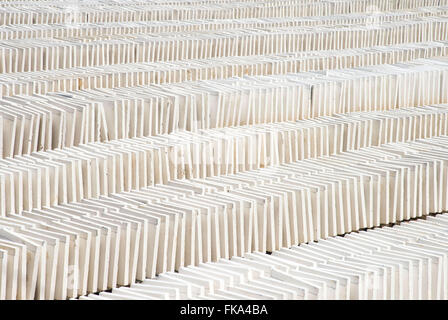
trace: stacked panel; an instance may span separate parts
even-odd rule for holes
[[[0,244],[0,299],[448,299],[446,241],[448,201],[448,1],[325,0],[245,1],[211,0],[59,2],[46,1],[0,2]]]

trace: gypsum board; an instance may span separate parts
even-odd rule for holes
[[[61,92],[86,89],[128,87],[154,84],[175,83],[187,81],[210,80],[247,76],[282,74],[323,70],[353,68],[381,64],[393,64],[421,58],[429,58],[437,56],[446,56],[446,45],[441,42],[429,42],[404,45],[374,47],[366,49],[356,49],[332,51],[313,51],[288,54],[263,56],[235,57],[169,62],[138,63],[100,66],[29,72],[12,73],[0,75],[1,96],[39,94],[45,94],[51,92]]]
[[[443,17],[432,17],[431,19],[398,23],[386,23],[376,28],[361,27],[323,27],[294,29],[289,28],[261,31],[257,29],[250,29],[203,33],[186,33],[182,35],[133,35],[97,36],[87,43],[85,37],[73,38],[64,40],[54,39],[46,39],[42,41],[38,39],[10,40],[2,41],[0,48],[0,73],[6,73],[50,70],[91,66],[162,61],[173,61],[189,59],[201,59],[222,57],[279,54],[317,50],[334,50],[363,48],[375,46],[385,46],[410,43],[448,40],[446,30],[447,20]]]
[[[446,104],[431,106],[393,110],[384,112],[364,112],[305,120],[234,128],[201,130],[197,133],[181,132],[160,136],[126,139],[101,143],[94,143],[73,147],[34,153],[0,161],[2,165],[1,173],[5,183],[2,189],[3,199],[0,213],[5,214],[87,199],[118,192],[129,191],[184,178],[195,179],[231,174],[313,158],[332,155],[393,142],[403,142],[446,134],[448,129]]]
[[[72,241],[66,249],[69,261],[62,273],[62,281],[74,281],[63,277],[70,274],[69,269],[75,268],[76,287],[67,286],[58,289],[57,297],[75,297],[87,291],[93,280],[88,274],[96,267],[89,252],[98,252],[98,240],[94,241],[92,228],[85,225],[83,216],[89,215],[96,219],[127,223],[127,237],[122,240],[116,261],[118,265],[114,278],[118,286],[135,282],[137,272],[150,267],[144,253],[154,255],[149,261],[155,261],[156,253],[160,217],[150,213],[152,208],[164,208],[165,212],[177,213],[181,220],[177,234],[177,247],[175,251],[175,271],[190,265],[198,265],[213,257],[213,261],[234,256],[243,240],[231,232],[233,224],[237,229],[245,229],[241,224],[244,213],[237,204],[242,201],[256,203],[256,211],[249,212],[257,223],[252,223],[254,237],[245,241],[254,244],[250,251],[274,251],[284,246],[289,234],[297,234],[304,227],[309,228],[310,236],[305,242],[322,238],[322,234],[311,232],[320,230],[314,227],[319,218],[318,199],[322,193],[318,189],[316,196],[310,198],[309,188],[315,188],[314,175],[322,183],[322,173],[304,174],[306,163],[308,168],[315,162],[322,169],[322,160],[296,161],[301,173],[292,170],[293,166],[289,165],[287,171],[281,170],[281,166],[259,170],[251,177],[244,174],[244,180],[252,186],[240,186],[224,193],[227,201],[233,202],[237,210],[228,211],[225,219],[220,218],[226,211],[203,211],[212,204],[211,199],[220,199],[221,191],[209,191],[196,195],[189,186],[157,186],[141,191],[140,200],[146,194],[163,193],[172,199],[140,205],[125,194],[81,201],[79,208],[88,206],[91,210],[75,209],[78,204],[72,203],[70,211],[66,205],[8,216],[6,221],[29,222],[35,224],[32,230],[38,233],[42,230],[70,235]],[[446,176],[445,167],[441,165],[446,157],[442,151],[446,147],[447,137],[440,137],[408,143],[387,144],[377,148],[367,148],[351,153],[349,161],[338,156],[321,158],[335,159],[328,162],[346,162],[347,166],[338,165],[334,168],[322,171],[329,181],[339,181],[339,191],[333,189],[335,193],[352,190],[350,198],[340,208],[338,213],[342,225],[329,227],[330,232],[333,227],[346,228],[324,235],[324,238],[369,226],[362,224],[369,219],[355,216],[357,210],[351,210],[349,204],[357,204],[354,195],[363,194],[365,202],[358,205],[375,202],[373,198],[361,190],[356,191],[357,184],[349,184],[349,180],[355,181],[365,175],[372,175],[381,178],[381,188],[390,193],[385,196],[372,195],[378,200],[373,220],[382,223],[391,223],[407,217],[397,214],[404,202],[387,203],[389,198],[394,198],[403,193],[396,187],[399,177],[396,168],[414,168],[417,173],[411,183],[402,185],[404,194],[413,190],[410,199],[419,198],[417,190],[426,190],[424,203],[414,202],[409,211],[410,217],[416,217],[430,213],[446,210],[446,200],[436,182],[439,176]],[[289,207],[288,212],[280,204],[292,195],[291,190],[304,191],[308,198],[306,212],[298,207]],[[288,233],[288,222],[306,215],[306,225],[298,223],[298,229]],[[201,236],[213,233],[207,218],[215,226],[218,236],[208,243]],[[238,175],[221,176],[223,183],[231,181],[237,182]],[[372,188],[379,187],[380,181],[369,181],[363,180]],[[220,247],[210,256],[207,252],[209,245]],[[363,159],[356,159],[355,154],[365,155]],[[100,212],[99,208],[107,208],[108,212]],[[38,220],[49,221],[42,225]],[[395,184],[391,178],[395,172]],[[151,230],[149,224],[158,228]],[[442,193],[442,201],[437,200]],[[195,181],[196,188],[201,184]],[[263,170],[270,174],[264,176]],[[288,187],[284,184],[283,180],[288,182]],[[364,171],[360,176],[360,167]],[[173,243],[173,239],[164,243]],[[409,155],[402,155],[405,150]],[[277,175],[288,176],[286,179]],[[380,172],[386,173],[385,178]]]

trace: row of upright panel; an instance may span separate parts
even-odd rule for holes
[[[230,260],[222,259],[215,262],[180,268],[179,273],[167,272],[162,274],[156,279],[133,284],[129,287],[116,288],[111,291],[81,296],[79,300],[158,300],[162,299],[211,300],[315,300],[327,299],[335,300],[447,300],[446,260],[448,255],[446,240],[448,221],[446,214],[434,216],[429,216],[424,220],[411,221],[392,227],[387,227],[347,234],[343,237],[333,237],[313,243],[281,249],[269,255],[258,252],[247,254],[243,257],[234,257]]]
[[[129,1],[66,3],[52,1],[0,2],[0,226],[0,299],[215,299],[446,299],[444,240],[445,215],[434,215],[448,210],[447,181],[448,112],[447,1],[331,0],[242,1],[214,0]],[[392,228],[377,228],[400,223]]]
[[[16,290],[9,298],[63,299],[127,285],[168,272],[178,271],[187,266],[216,261],[257,251],[270,252],[301,243],[306,243],[362,229],[393,223],[447,210],[448,204],[446,185],[447,170],[446,135],[407,143],[394,143],[311,159],[302,160],[271,167],[200,179],[180,179],[138,189],[23,211],[19,214],[9,214],[0,220],[2,227],[11,239],[9,245],[22,252],[20,272],[14,277]],[[46,252],[39,255],[35,248],[44,245]]]
[[[182,20],[119,22],[78,23],[74,25],[70,23],[38,24],[16,24],[0,26],[0,39],[4,40],[17,39],[41,39],[50,38],[92,37],[108,35],[135,35],[148,33],[161,34],[169,33],[219,31],[238,29],[259,28],[266,28],[271,29],[289,27],[313,27],[322,26],[364,24],[374,27],[382,23],[397,22],[407,20],[414,20],[426,17],[439,16],[446,16],[447,6],[441,7],[421,7],[404,11],[390,11],[362,12],[354,14],[340,14],[329,16],[309,16],[298,19],[296,17],[282,18],[275,17],[269,18],[231,19]]]
[[[223,57],[280,54],[320,50],[332,50],[353,49],[377,46],[385,46],[419,42],[438,41],[447,41],[447,18],[439,16],[416,21],[408,20],[398,23],[382,23],[374,27],[362,25],[321,27],[307,27],[299,28],[293,27],[266,29],[239,29],[219,31],[181,33],[98,36],[85,39],[84,37],[41,39],[17,39],[1,41],[0,49],[0,73],[37,71],[119,64],[165,61],[173,61],[189,59],[203,59]]]
[[[394,142],[403,142],[446,135],[448,130],[446,104],[422,107],[408,108],[383,112],[376,111],[352,113],[299,121],[220,129],[200,130],[196,132],[184,131],[161,136],[155,136],[82,144],[77,146],[37,152],[0,160],[3,178],[5,182],[2,210],[2,215],[88,198],[97,197],[111,193],[134,190],[148,186],[165,183],[173,179],[200,178],[230,174],[307,159],[333,155],[348,151]]]
[[[225,57],[197,60],[193,59],[164,62],[160,61],[156,62],[131,63],[39,71],[27,72],[7,73],[0,75],[0,96],[43,94],[51,92],[62,92],[86,89],[129,87],[178,83],[189,81],[216,80],[236,77],[270,75],[364,67],[373,65],[392,64],[411,61],[416,59],[437,57],[446,55],[447,46],[445,41],[432,42],[412,43],[389,46],[377,46],[357,49],[331,50],[268,55]]]
[[[110,5],[93,1],[89,4],[88,2],[56,2],[52,4],[37,4],[37,2],[29,2],[20,6],[10,5],[6,3],[0,7],[0,25],[29,24],[84,23],[117,22],[152,21],[207,19],[249,19],[254,18],[289,17],[328,16],[339,14],[382,11],[405,10],[423,7],[439,6],[448,4],[447,0],[419,0],[405,1],[395,0],[391,1],[387,0],[301,1],[287,1],[251,2],[243,1],[223,3],[212,3],[205,1],[199,4],[191,3],[187,4],[183,3],[176,4],[167,2],[163,4],[159,3],[152,4],[143,2],[139,4],[127,1],[115,3]]]
[[[0,109],[0,155],[5,158],[47,150],[78,146],[86,143],[112,141],[119,139],[139,138],[185,131],[197,132],[202,129],[222,128],[312,119],[319,117],[352,112],[377,111],[446,103],[448,99],[448,64],[446,58],[419,59],[395,65],[376,65],[360,68],[268,75],[144,86],[76,90],[65,92],[50,92],[46,94],[16,95],[2,97]]]

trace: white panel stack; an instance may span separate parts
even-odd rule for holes
[[[426,220],[407,221],[397,226],[380,228],[348,234],[343,237],[333,237],[313,243],[278,250],[269,255],[260,252],[248,253],[241,258],[235,257],[229,260],[223,259],[213,263],[203,263],[196,266],[181,267],[178,273],[167,272],[159,275],[156,279],[133,284],[129,287],[117,288],[109,292],[103,292],[80,297],[81,300],[156,300],[161,299],[214,300],[230,300],[239,299],[256,300],[293,299],[376,300],[398,299],[403,300],[448,300],[447,261],[448,256],[447,243],[448,215],[427,216]]]
[[[448,0],[269,0],[210,0],[82,1],[0,1],[0,300],[39,299],[448,299],[446,243],[448,198]]]

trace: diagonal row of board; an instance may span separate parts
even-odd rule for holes
[[[284,0],[278,1],[238,0],[102,1],[64,2],[55,0],[21,1],[0,1],[0,299],[448,299],[446,244],[448,203],[448,0]]]

